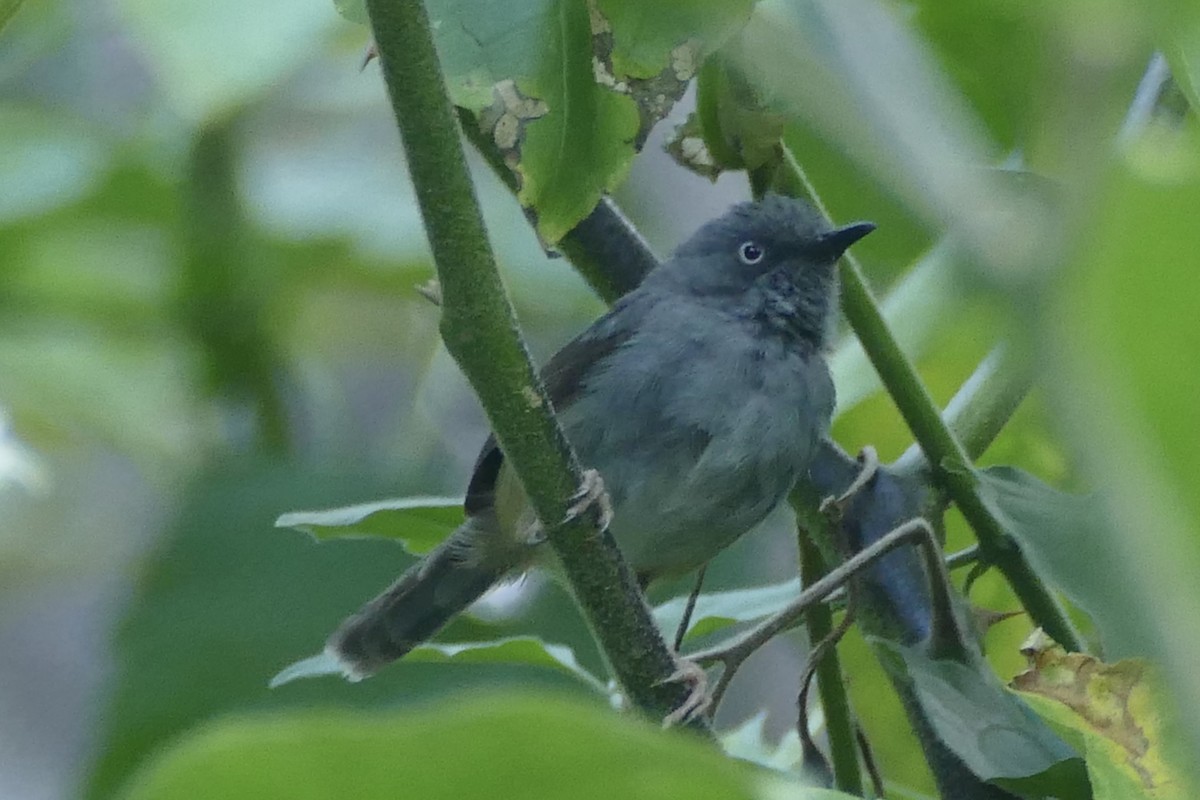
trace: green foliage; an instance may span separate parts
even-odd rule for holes
[[[563,592],[548,587],[518,621],[458,620],[434,642],[360,686],[325,679],[266,689],[270,674],[320,644],[338,620],[463,520],[458,502],[426,496],[361,504],[365,498],[459,491],[480,423],[436,337],[437,311],[410,291],[430,274],[419,226],[386,124],[379,81],[355,72],[366,37],[318,4],[118,0],[111,20],[63,4],[0,0],[0,406],[50,477],[49,498],[6,493],[0,543],[0,583],[12,587],[84,584],[138,550],[135,527],[163,527],[157,547],[123,574],[135,574],[87,791],[90,797],[252,796],[437,796],[526,791],[532,796],[761,796],[762,775],[612,713],[596,700],[607,668]],[[881,297],[887,323],[941,406],[1000,342],[1031,363],[1040,386],[986,454],[987,470],[968,465],[986,507],[1112,659],[1139,654],[1161,671],[1164,699],[1154,699],[1137,661],[1109,665],[1078,653],[1042,660],[1016,697],[998,688],[1017,668],[1029,621],[1014,620],[986,634],[991,672],[892,648],[939,736],[980,776],[1033,796],[1119,798],[1186,796],[1187,743],[1200,740],[1193,637],[1200,558],[1195,357],[1200,341],[1193,287],[1200,201],[1200,10],[1188,0],[1039,3],[841,0],[526,2],[431,0],[452,98],[501,150],[542,242],[553,244],[613,189],[627,209],[695,218],[687,187],[656,196],[634,162],[647,136],[698,71],[698,113],[689,130],[719,167],[771,166],[782,136],[838,221],[873,219],[881,230],[855,248]],[[545,353],[599,310],[566,266],[547,263],[507,190],[481,176],[479,186],[526,332]],[[892,686],[856,630],[839,650],[856,714],[894,797],[931,794],[932,781]],[[689,629],[688,645],[709,644],[777,611],[798,591],[778,541],[716,562]],[[841,403],[834,434],[847,450],[871,443],[889,461],[914,443],[854,334],[848,332],[832,359]],[[779,750],[768,744],[780,718],[732,726],[720,717],[727,753],[788,772],[800,758],[794,733]],[[1154,51],[1163,52],[1173,81],[1157,111],[1121,127],[1138,79]],[[228,453],[262,448],[251,433],[271,407],[285,435],[274,466],[230,466]],[[197,194],[196,136],[218,132],[228,180],[213,196]],[[970,599],[991,609],[1020,609],[995,570],[975,583]],[[101,32],[124,66],[100,76],[89,27]],[[269,529],[281,511],[360,502],[280,517],[323,543]],[[974,542],[970,527],[950,513],[947,550]],[[673,632],[684,601],[674,597],[655,609],[660,627]],[[1144,733],[1147,749],[1135,754],[1128,729],[1106,727],[1110,711]],[[367,23],[361,1],[334,0],[344,17]],[[582,705],[545,698],[538,686],[579,694]],[[498,683],[522,686],[519,697],[474,692]],[[661,253],[679,237],[646,225]],[[790,730],[794,690],[787,677],[782,724]],[[1181,727],[1166,730],[1161,708],[1178,707]],[[223,245],[220,260],[194,246],[206,237]],[[749,568],[767,560],[778,572],[750,580]],[[839,797],[786,784],[790,797]]]
[[[0,4],[0,32],[2,32],[7,23],[16,13],[22,5],[23,0],[3,0]]]
[[[718,632],[738,623],[754,622],[765,618],[780,610],[802,590],[798,578],[780,584],[719,592],[702,593],[699,597],[692,612],[685,640],[697,639]],[[655,608],[655,617],[660,627],[665,631],[674,631],[682,620],[687,597],[678,597]]]
[[[319,541],[347,538],[377,537],[396,541],[411,555],[423,555],[433,549],[461,524],[465,518],[460,498],[412,497],[364,503],[346,507],[316,511],[296,511],[283,514],[275,522],[276,527],[292,528],[309,534]]]
[[[91,779],[90,797],[109,797],[135,765],[166,741],[208,719],[234,711],[274,711],[319,703],[370,707],[410,702],[508,678],[513,668],[478,663],[456,667],[453,678],[439,673],[437,666],[405,663],[359,686],[331,680],[308,681],[269,691],[267,679],[297,654],[320,644],[339,618],[393,578],[405,564],[403,552],[388,541],[369,540],[316,547],[291,533],[270,530],[272,510],[300,502],[336,501],[362,491],[378,479],[317,473],[297,469],[249,465],[222,469],[198,482],[162,545],[162,549],[142,579],[117,641],[122,665],[113,700],[103,715],[102,745]],[[578,677],[561,677],[546,669],[540,683],[570,688],[579,687]],[[465,635],[481,637],[479,626]]]
[[[957,661],[931,659],[918,648],[907,648],[880,639],[875,643],[897,661],[896,668],[904,669],[914,682],[919,703],[939,739],[979,777],[1022,794],[1059,797],[1063,800],[1084,800],[1091,796],[1082,760],[1019,700],[1007,693],[995,676]]]
[[[417,798],[493,798],[499,790],[530,798],[663,798],[684,796],[705,800],[758,797],[766,778],[681,735],[665,736],[649,726],[615,716],[599,708],[544,696],[480,696],[455,707],[439,707],[417,714],[361,715],[323,711],[227,722],[204,728],[149,764],[130,784],[127,800],[185,797],[234,799],[270,796],[320,799],[348,794],[363,800],[396,797],[397,787]],[[803,800],[836,800],[840,793],[789,787],[789,795]]]
[[[1080,553],[1088,552],[1094,533],[1104,525],[1104,498],[1071,495],[1056,490],[1025,472],[1009,467],[993,467],[975,473],[980,483],[981,495],[1008,534],[1022,549],[1041,576],[1050,581],[1079,607],[1089,613],[1104,642],[1116,643],[1115,629],[1126,612],[1115,600],[1111,588],[1111,576],[1118,572],[1120,565],[1105,551],[1092,552],[1087,560],[1080,560]]]
[[[1159,682],[1146,662],[1134,659],[1105,664],[1086,654],[1069,654],[1045,641],[1034,641],[1024,649],[1030,660],[1030,669],[1014,678],[1013,685],[1027,702],[1062,733],[1084,755],[1095,800],[1140,797],[1162,800],[1189,797],[1187,777],[1174,771],[1171,759],[1163,755],[1176,744],[1171,741],[1179,732],[1165,707]]]

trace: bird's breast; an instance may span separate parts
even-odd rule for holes
[[[779,502],[811,461],[819,434],[827,427],[833,393],[823,361],[758,336],[729,320],[689,320],[668,329],[649,328],[633,338],[587,381],[587,388],[563,416],[568,434],[585,465],[600,470],[614,505],[613,533],[636,571],[656,574],[684,572],[706,561],[759,521]]]

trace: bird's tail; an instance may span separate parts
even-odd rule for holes
[[[470,520],[436,549],[408,570],[387,589],[345,620],[327,640],[326,652],[336,657],[346,675],[352,679],[366,678],[429,639],[512,569],[495,566],[493,559],[476,559],[471,552],[472,537],[477,534]]]

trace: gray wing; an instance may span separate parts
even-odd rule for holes
[[[650,304],[642,293],[636,291],[619,300],[609,312],[559,350],[541,370],[541,376],[553,406],[559,412],[569,407],[579,396],[591,371],[631,339],[643,315],[649,310]],[[504,457],[494,434],[489,434],[474,466],[465,497],[464,508],[468,516],[474,516],[492,507],[494,500],[494,490]]]

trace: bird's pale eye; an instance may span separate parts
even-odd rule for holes
[[[765,250],[754,241],[746,241],[741,244],[738,249],[738,257],[745,265],[754,265],[760,263],[765,256]]]

